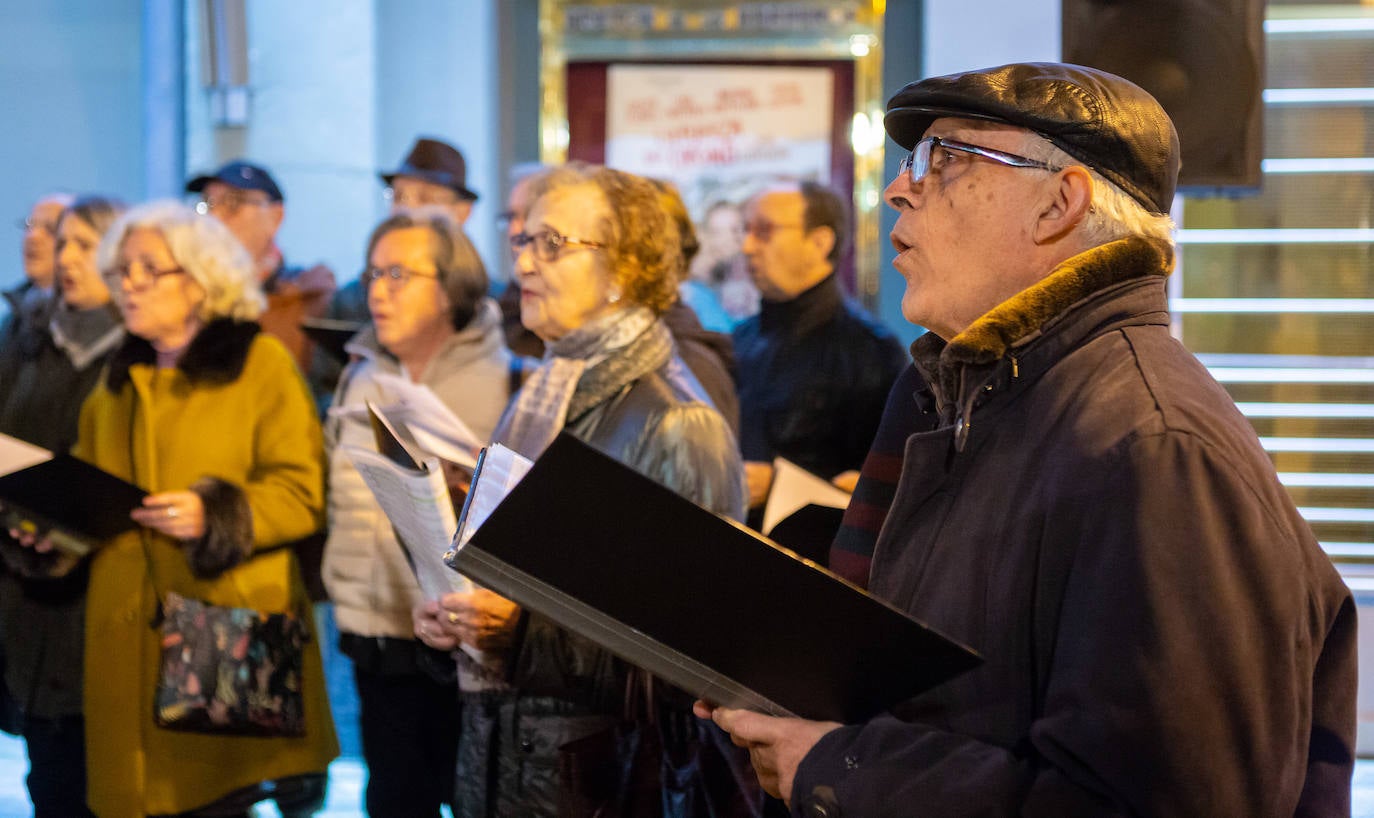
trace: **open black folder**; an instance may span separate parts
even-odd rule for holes
[[[113,536],[136,527],[128,513],[141,505],[146,491],[68,454],[55,454],[7,435],[0,435],[0,501],[6,508],[4,524],[17,527],[21,521],[31,522],[42,528],[52,528],[52,541],[58,548],[79,555],[85,554]]]
[[[460,518],[460,538],[447,558],[450,565],[479,583],[597,643],[629,661],[708,701],[776,714],[852,722],[865,719],[979,664],[980,657],[813,563],[801,559],[753,531],[703,509],[564,432],[472,533]],[[480,462],[470,499],[482,476]]]

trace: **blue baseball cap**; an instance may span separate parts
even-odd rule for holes
[[[185,187],[187,193],[201,193],[210,182],[219,182],[237,189],[264,192],[272,202],[284,202],[284,197],[278,185],[269,173],[261,167],[237,159],[224,165],[212,174],[198,176],[190,180]]]

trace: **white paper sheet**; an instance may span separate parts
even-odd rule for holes
[[[402,545],[407,550],[419,584],[426,599],[437,599],[448,593],[472,590],[472,582],[446,565],[443,560],[457,526],[450,496],[437,460],[427,460],[425,473],[404,469],[376,452],[353,445],[346,445],[342,448],[350,458],[398,534]]]
[[[851,495],[820,477],[783,458],[774,458],[774,476],[764,510],[762,531],[770,532],[777,523],[804,507],[811,504],[842,509],[847,508]]]

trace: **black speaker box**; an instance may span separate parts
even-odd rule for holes
[[[1179,187],[1184,193],[1237,195],[1258,190],[1261,177],[1264,62],[1263,58],[1263,0],[1062,0],[1063,61],[1107,70],[1135,82],[1156,97],[1173,119],[1183,148]]]

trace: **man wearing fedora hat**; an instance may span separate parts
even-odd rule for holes
[[[905,442],[898,488],[877,541],[869,578],[871,592],[982,654],[983,664],[862,724],[819,723],[697,704],[749,751],[761,781],[801,815],[874,817],[932,815],[1270,816],[1349,815],[1355,734],[1356,614],[1352,597],[1286,493],[1254,431],[1221,386],[1171,334],[1165,281],[1175,262],[1169,216],[1180,161],[1176,130],[1156,101],[1137,86],[1102,71],[1064,64],[1016,64],[917,81],[890,99],[884,126],[908,155],[884,196],[899,215],[891,235],[905,287],[904,317],[930,330],[912,345],[916,388],[890,407],[910,414],[916,431]]]
[[[479,195],[466,186],[466,162],[462,152],[445,142],[427,137],[419,137],[398,167],[392,171],[378,174],[386,187],[385,192],[392,216],[406,208],[439,207],[447,211],[459,227],[465,224]],[[360,326],[371,320],[366,304],[366,292],[357,279],[339,289],[329,306],[328,318],[352,322]]]
[[[449,211],[459,226],[463,225],[469,217],[473,203],[480,197],[466,186],[466,164],[463,154],[451,145],[433,138],[421,137],[414,144],[399,166],[389,173],[380,174],[386,186],[393,213],[405,207],[440,206]]]

